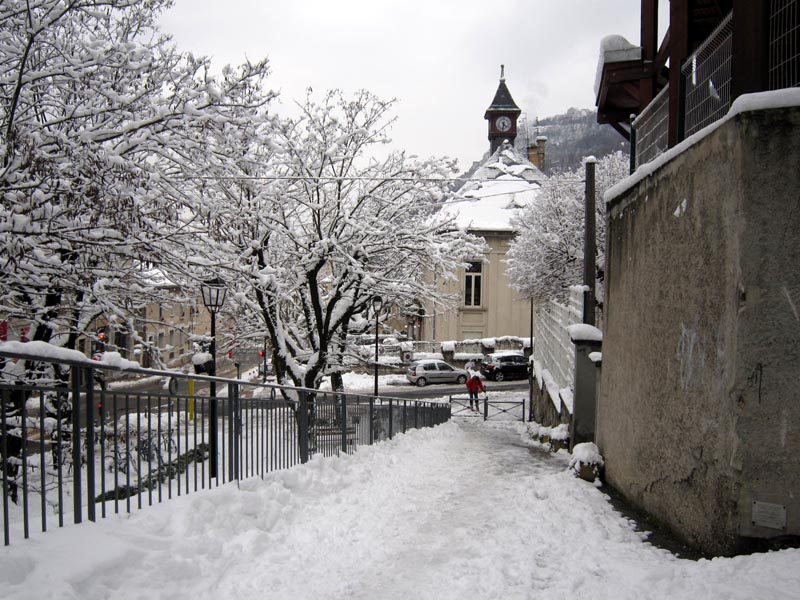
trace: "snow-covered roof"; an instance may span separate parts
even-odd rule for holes
[[[611,63],[629,61],[640,60],[642,56],[642,48],[631,43],[627,39],[620,35],[610,35],[605,37],[601,41],[596,76],[594,87],[595,97],[599,92],[603,70],[605,63]]]
[[[505,356],[524,356],[524,353],[522,351],[514,350],[501,350],[492,353],[488,356],[493,358],[497,358]]]
[[[535,197],[539,188],[546,177],[539,169],[515,151],[511,143],[505,142],[478,167],[453,198],[448,201],[442,209],[445,213],[454,217],[458,228],[477,232],[484,231],[513,231],[511,221],[516,211],[527,206]]]
[[[166,288],[177,287],[175,283],[169,279],[165,273],[159,267],[143,267],[141,270],[143,280],[149,285],[160,288]]]

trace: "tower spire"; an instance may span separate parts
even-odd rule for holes
[[[484,117],[489,123],[489,132],[490,150],[492,154],[506,139],[513,143],[517,133],[517,120],[521,111],[512,98],[505,81],[505,65],[501,63],[500,81],[494,99],[486,111]]]

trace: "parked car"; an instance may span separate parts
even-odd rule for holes
[[[455,383],[464,384],[469,376],[469,373],[463,369],[456,368],[443,361],[434,359],[425,359],[412,363],[407,370],[406,376],[409,382],[417,385],[421,387],[433,383]]]
[[[502,381],[505,379],[519,379],[528,377],[528,360],[524,355],[517,353],[496,353],[488,355],[481,363],[480,371],[483,376],[494,381]]]

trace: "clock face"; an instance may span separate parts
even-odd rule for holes
[[[512,125],[512,122],[510,118],[506,116],[499,116],[495,122],[496,128],[502,132],[506,132],[510,130]]]

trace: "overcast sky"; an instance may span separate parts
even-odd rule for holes
[[[506,65],[506,81],[514,99],[530,120],[564,112],[571,107],[594,108],[593,88],[600,40],[606,35],[619,33],[638,45],[640,0],[224,0],[176,0],[175,5],[161,20],[163,30],[173,35],[179,48],[211,57],[217,66],[268,57],[272,68],[271,88],[280,92],[282,106],[303,98],[309,85],[317,92],[337,87],[349,92],[364,88],[385,99],[397,98],[392,138],[398,147],[422,156],[455,156],[464,170],[488,149],[487,124],[482,117],[498,86],[501,63]]]

